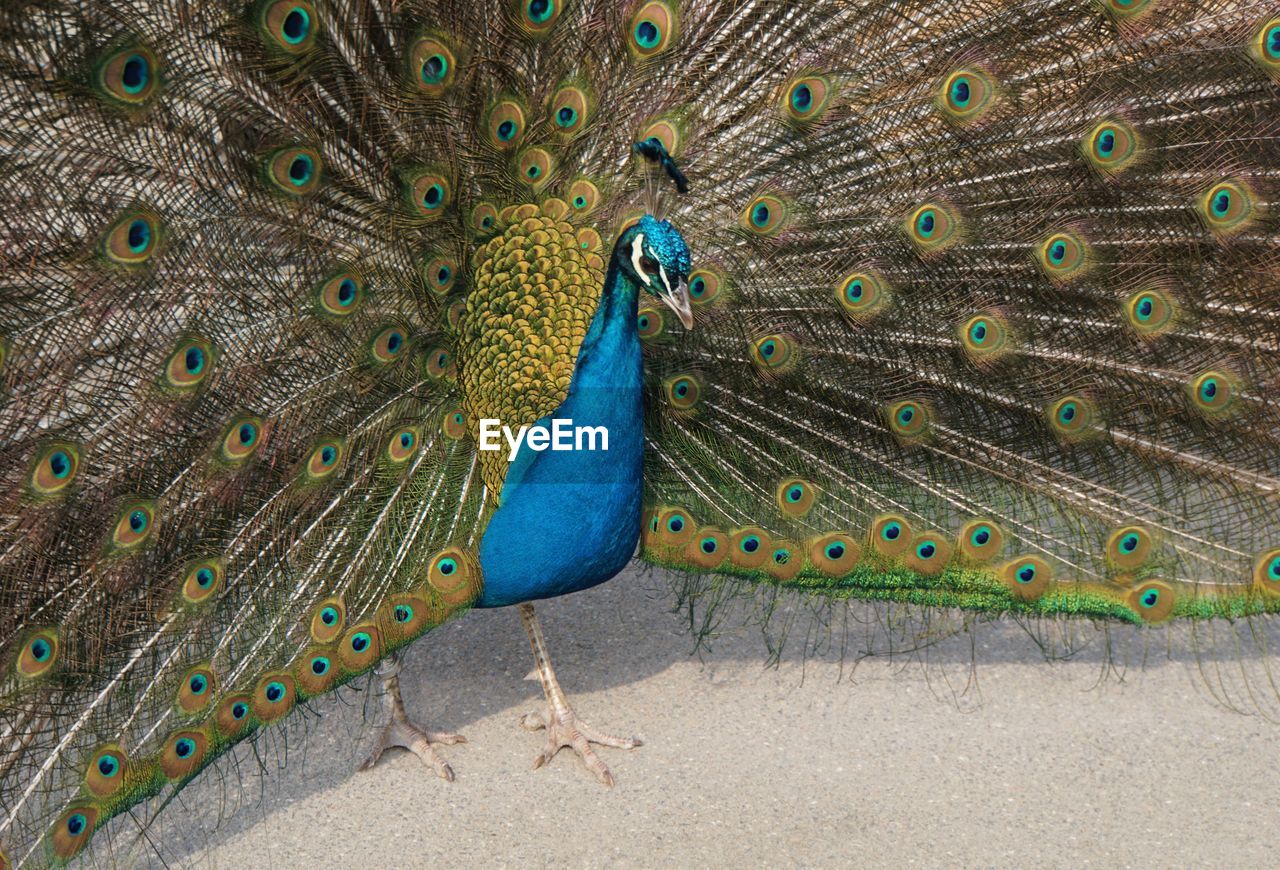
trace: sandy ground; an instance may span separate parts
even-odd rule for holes
[[[554,662],[580,714],[603,729],[640,735],[646,744],[636,751],[601,750],[619,782],[612,790],[599,785],[567,750],[541,771],[529,769],[542,738],[519,728],[518,716],[541,705],[539,684],[524,679],[532,660],[515,611],[476,612],[420,641],[407,656],[402,682],[409,711],[431,727],[465,732],[468,744],[443,748],[458,777],[445,784],[404,751],[391,752],[372,772],[354,772],[373,737],[363,718],[379,713],[373,693],[349,691],[304,725],[268,737],[184,792],[151,832],[171,866],[243,867],[610,866],[1001,866],[1016,867],[1278,866],[1275,832],[1280,820],[1280,725],[1217,704],[1193,657],[1164,655],[1103,680],[1101,643],[1068,661],[1047,664],[1024,632],[1008,624],[961,640],[921,661],[868,659],[852,670],[835,655],[805,658],[796,642],[778,668],[764,668],[765,649],[757,630],[741,630],[695,656],[657,576],[628,573],[601,588],[540,607]],[[1131,632],[1119,642],[1140,657],[1143,643]]]

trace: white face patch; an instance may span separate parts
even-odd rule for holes
[[[659,264],[659,275],[667,294],[670,295],[672,291],[670,282],[664,268],[660,262]]]
[[[635,274],[641,278],[644,282],[646,287],[651,283],[649,277],[642,268],[640,262],[643,256],[643,249],[645,237],[643,233],[639,233],[633,240],[631,248],[631,261]]]

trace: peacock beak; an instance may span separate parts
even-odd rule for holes
[[[679,318],[685,329],[692,329],[694,325],[694,320],[690,302],[689,291],[687,280],[681,277],[673,291],[664,270],[660,274],[664,290],[658,294],[660,298]]]

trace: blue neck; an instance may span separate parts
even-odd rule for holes
[[[611,261],[600,304],[580,348],[567,398],[551,418],[573,420],[575,426],[605,427],[608,431],[609,451],[532,451],[523,446],[508,472],[498,508],[491,517],[481,542],[480,557],[485,586],[478,606],[493,607],[552,597],[588,588],[611,578],[631,560],[640,532],[643,479],[643,362],[636,324],[639,286]]]

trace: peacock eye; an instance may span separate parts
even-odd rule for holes
[[[657,275],[659,271],[659,265],[657,261],[648,257],[642,257],[640,263],[642,270],[651,275]]]

